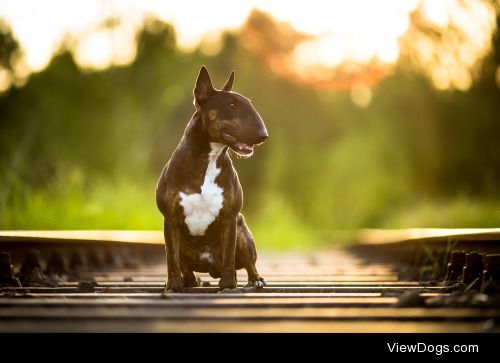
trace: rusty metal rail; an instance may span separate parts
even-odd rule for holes
[[[201,287],[187,289],[184,294],[164,294],[166,274],[164,250],[158,232],[90,231],[65,231],[61,232],[0,232],[0,332],[52,331],[65,332],[85,331],[182,332],[471,332],[500,331],[500,290],[498,286],[498,258],[495,254],[500,238],[498,231],[488,231],[488,244],[482,239],[467,238],[462,232],[458,238],[470,247],[462,257],[452,234],[431,238],[403,239],[375,243],[367,240],[350,249],[306,252],[268,252],[260,254],[258,266],[267,283],[267,287],[258,291],[243,289],[246,274],[238,272],[239,292],[218,293],[217,282],[206,274],[199,274]],[[479,260],[487,262],[480,271],[471,262]],[[446,267],[456,272],[461,269],[460,275],[447,276]],[[470,255],[475,245],[484,255]],[[429,273],[429,259],[432,264],[442,263]],[[398,255],[413,255],[402,260]],[[414,258],[421,254],[428,258]]]

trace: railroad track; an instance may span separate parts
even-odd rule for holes
[[[0,332],[483,332],[500,332],[499,246],[500,230],[491,230],[431,233],[426,234],[383,232],[364,232],[360,243],[348,249],[279,253],[260,253],[258,266],[268,285],[259,291],[242,289],[246,275],[238,273],[240,288],[237,293],[218,293],[217,282],[206,274],[198,274],[202,286],[188,289],[182,294],[165,294],[165,256],[160,234],[155,232],[84,231],[64,232],[0,232]],[[452,262],[446,271],[447,259]]]

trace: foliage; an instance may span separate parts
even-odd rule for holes
[[[175,30],[165,23],[147,23],[138,37],[138,56],[131,65],[94,72],[79,69],[69,51],[63,49],[42,72],[34,74],[23,87],[14,87],[0,97],[0,228],[55,229],[76,228],[161,229],[161,217],[154,204],[154,190],[157,176],[177,143],[192,112],[192,86],[200,64],[206,64],[219,87],[231,69],[236,69],[236,90],[250,97],[268,125],[270,140],[249,160],[234,160],[245,192],[245,213],[261,246],[296,246],[326,240],[333,230],[349,230],[362,227],[467,226],[492,227],[500,223],[500,144],[497,139],[500,134],[500,90],[493,78],[498,65],[499,38],[497,33],[492,57],[487,59],[482,76],[469,91],[436,91],[425,77],[402,61],[391,75],[374,86],[372,103],[365,109],[357,108],[346,91],[318,91],[298,85],[276,76],[234,36],[226,35],[221,53],[209,57],[200,52],[182,53],[175,46]]]

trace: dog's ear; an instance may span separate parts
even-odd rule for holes
[[[233,69],[228,79],[222,89],[224,91],[231,91],[233,86],[234,82],[235,73]]]
[[[202,66],[199,73],[193,93],[195,99],[195,103],[202,103],[208,99],[211,94],[215,91],[212,85],[211,79],[209,74],[205,66]]]

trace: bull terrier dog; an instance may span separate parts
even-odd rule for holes
[[[257,257],[254,240],[242,214],[243,194],[237,173],[228,154],[228,148],[244,158],[253,155],[255,145],[262,144],[269,136],[261,117],[247,97],[232,91],[234,76],[234,70],[221,90],[214,89],[208,70],[203,66],[200,70],[193,92],[195,112],[191,118],[178,145],[163,170],[156,187],[156,199],[157,205],[164,218],[164,235],[166,248],[168,277],[166,287],[166,292],[182,292],[184,287],[195,287],[200,283],[193,272],[207,272],[214,278],[221,278],[218,285],[220,290],[235,289],[237,285],[236,270],[244,268],[248,275],[247,287],[260,289],[266,284],[255,266]]]

